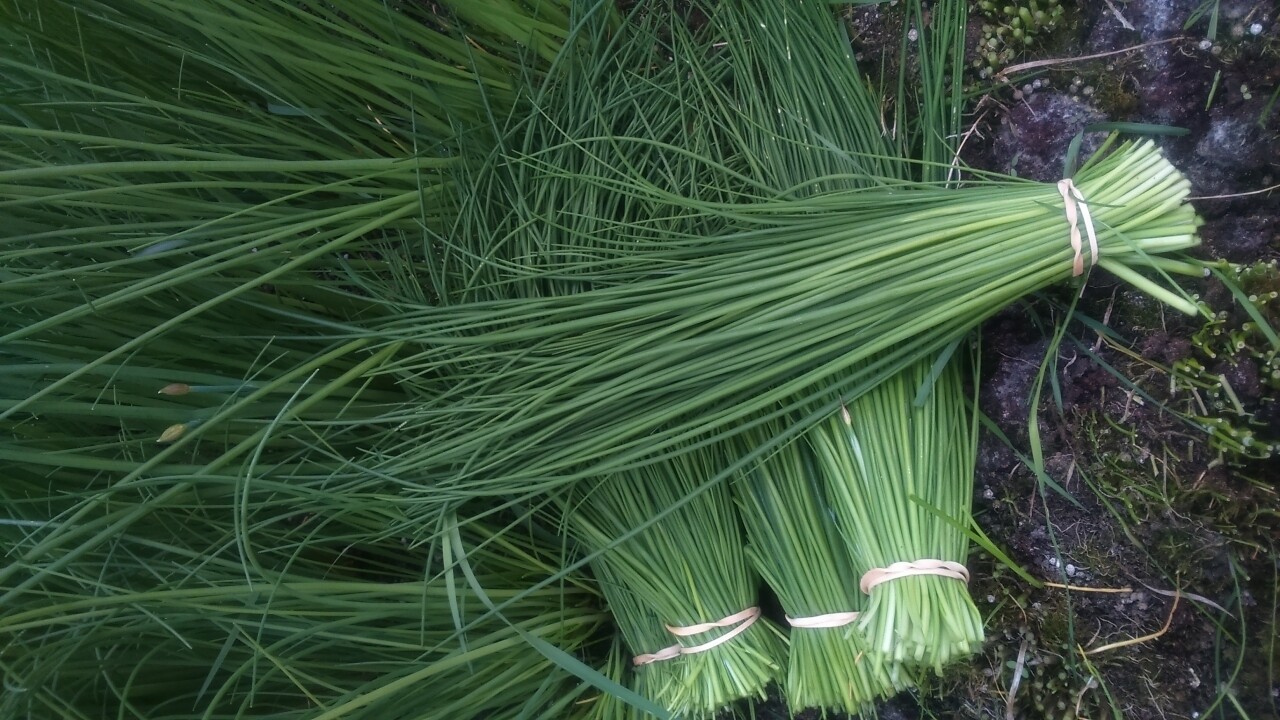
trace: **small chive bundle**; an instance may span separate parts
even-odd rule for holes
[[[683,669],[676,658],[660,661],[663,651],[674,645],[674,640],[655,611],[638,598],[610,569],[610,563],[603,561],[592,562],[592,570],[620,635],[620,651],[625,655],[621,660],[623,668],[617,675],[627,677],[631,688],[641,695],[652,699],[670,697],[677,693]],[[620,705],[617,712],[626,712]]]
[[[983,637],[982,622],[967,589],[967,541],[977,437],[976,421],[968,409],[963,373],[957,360],[939,365],[930,359],[915,363],[844,406],[842,410],[808,432],[807,437],[815,453],[841,536],[846,540],[862,590],[869,595],[866,611],[859,621],[875,661],[888,663],[892,672],[900,672],[899,666],[940,668],[980,648]]]
[[[820,494],[817,460],[804,441],[789,442],[740,475],[733,485],[748,539],[747,552],[757,570],[776,593],[791,625],[788,669],[784,687],[789,705],[794,709],[815,708],[852,713],[865,711],[873,701],[903,689],[909,681],[904,677],[893,678],[882,665],[865,657],[868,647],[855,623],[864,603],[847,550],[838,535],[830,511]],[[744,439],[764,441],[779,434],[780,428],[766,426]]]
[[[756,578],[745,557],[740,526],[726,482],[707,484],[725,470],[709,449],[689,449],[681,454],[612,476],[578,484],[566,505],[568,527],[597,558],[607,582],[630,594],[622,597],[632,609],[619,618],[630,626],[628,644],[637,657],[658,654],[661,658],[637,666],[636,675],[653,698],[678,716],[701,717],[715,714],[741,698],[764,697],[767,686],[780,676],[785,650],[780,631],[760,615]],[[655,642],[648,618],[656,617],[668,633],[665,642]]]

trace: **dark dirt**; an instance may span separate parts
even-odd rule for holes
[[[1037,417],[1046,473],[1064,492],[1045,486],[1018,456],[1030,457],[1029,406],[1039,368],[1075,291],[1063,287],[997,315],[982,330],[981,408],[1008,437],[1011,447],[988,433],[980,447],[974,511],[985,533],[1020,567],[1042,580],[1117,593],[1037,588],[983,552],[974,559],[973,595],[988,619],[988,644],[980,657],[881,709],[882,718],[1280,718],[1280,648],[1277,607],[1280,578],[1280,460],[1258,448],[1280,438],[1280,376],[1270,377],[1269,347],[1237,299],[1215,278],[1180,278],[1180,283],[1223,314],[1213,322],[1180,316],[1101,272],[1093,272],[1075,314],[1111,328],[1108,340],[1075,319],[1055,356]],[[1220,0],[1217,38],[1207,40],[1208,16],[1184,29],[1202,0],[1064,1],[1070,22],[1018,60],[1074,58],[1144,46],[1095,59],[1050,65],[1004,84],[974,76],[966,79],[980,103],[968,118],[975,129],[963,157],[972,166],[1050,182],[1061,177],[1070,138],[1091,123],[1121,121],[1179,126],[1188,132],[1157,140],[1192,183],[1193,202],[1205,222],[1198,257],[1249,265],[1280,259],[1280,190],[1257,192],[1280,182],[1280,55],[1280,3]],[[862,58],[872,59],[897,46],[901,9],[884,5],[855,12],[851,23]],[[1240,279],[1259,297],[1280,284],[1280,274],[1264,267]],[[1205,423],[1229,424],[1240,436],[1211,437]],[[1086,134],[1082,159],[1106,136]],[[1252,432],[1253,442],[1240,450],[1229,443]],[[1280,327],[1271,305],[1258,305],[1264,317]],[[982,33],[970,27],[973,45]]]

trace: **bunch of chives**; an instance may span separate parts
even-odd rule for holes
[[[648,698],[656,700],[675,696],[679,691],[677,686],[681,681],[682,668],[678,657],[666,658],[675,642],[657,613],[639,598],[611,568],[611,564],[606,559],[592,563],[592,570],[621,640],[618,648],[622,655],[619,676],[624,676],[633,690]],[[621,704],[614,700],[620,714],[628,712]]]
[[[870,190],[703,209],[742,228],[723,235],[635,254],[625,263],[584,259],[562,271],[590,281],[593,288],[568,295],[490,301],[444,308],[397,303],[394,320],[374,321],[369,332],[384,343],[404,342],[402,354],[384,368],[418,390],[424,412],[389,453],[452,493],[478,495],[541,491],[622,467],[633,466],[695,434],[729,434],[743,415],[788,411],[832,391],[846,397],[956,339],[1016,298],[1072,276],[1074,255],[1058,187],[1030,182],[992,182],[955,190]],[[1124,145],[1080,172],[1075,183],[1090,202],[1101,264],[1179,308],[1192,312],[1194,305],[1160,288],[1130,268],[1162,267],[1152,256],[1194,246],[1197,220],[1185,200],[1189,184],[1149,142]],[[536,269],[520,275],[557,277],[560,269]]]
[[[862,592],[870,596],[858,626],[867,636],[873,661],[887,663],[894,673],[902,665],[940,669],[946,664],[978,650],[984,637],[981,619],[967,589],[967,537],[964,530],[969,524],[977,434],[976,418],[970,413],[961,362],[953,360],[944,364],[929,359],[919,361],[849,403],[807,433],[839,531],[847,543]]]
[[[909,681],[904,677],[892,677],[886,668],[866,656],[869,647],[855,624],[865,604],[857,586],[853,565],[822,494],[818,462],[806,444],[798,440],[787,443],[739,476],[733,487],[746,529],[748,557],[778,597],[790,623],[789,659],[784,694],[792,709],[815,708],[851,713],[864,712],[872,702],[903,689]],[[776,424],[747,435],[745,441],[764,441],[779,433]]]
[[[911,360],[951,342],[1009,301],[1072,275],[1073,258],[1061,196],[1052,185],[983,179],[960,191],[905,180],[907,161],[888,162],[855,68],[830,41],[832,17],[813,3],[740,2],[707,4],[707,38],[674,21],[656,31],[637,22],[634,45],[600,32],[583,74],[546,93],[543,109],[505,143],[484,174],[488,199],[462,215],[463,247],[447,256],[465,268],[468,301],[442,307],[393,302],[395,319],[365,332],[406,342],[404,355],[385,369],[423,400],[411,437],[384,448],[388,468],[411,466],[447,497],[537,492],[638,463],[692,435],[730,433],[743,413],[795,410],[839,382],[841,394],[855,394]],[[1182,203],[1187,183],[1150,146],[1126,146],[1076,178],[1093,207],[1104,262],[1114,269],[1155,263],[1149,256],[1194,245],[1195,215]],[[802,84],[812,47],[831,55],[839,82]],[[1191,305],[1130,271],[1126,277],[1186,310]],[[941,82],[945,61],[932,61],[933,86]],[[962,4],[948,3],[948,15],[963,14]],[[933,102],[931,114],[945,114],[945,103]],[[388,297],[371,279],[371,295]],[[814,196],[813,189],[851,187]]]
[[[626,603],[619,621],[629,628],[627,643],[639,661],[635,674],[652,697],[678,716],[701,717],[715,714],[741,698],[765,696],[766,687],[781,674],[784,647],[781,633],[760,614],[756,578],[745,557],[738,520],[726,482],[708,484],[722,469],[708,450],[686,452],[633,471],[578,484],[567,502],[569,529],[597,559],[607,583],[620,589],[613,597]],[[655,617],[666,631],[666,640],[658,643],[650,620]],[[643,655],[659,655],[650,661]]]

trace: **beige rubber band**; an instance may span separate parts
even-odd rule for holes
[[[650,654],[643,654],[633,658],[633,664],[639,666],[655,662],[673,659],[679,656],[704,652],[728,641],[747,630],[761,616],[761,608],[752,607],[716,621],[681,627],[666,625],[666,629],[675,636],[684,637],[700,634],[719,628],[734,626],[732,630],[706,643],[688,647],[674,645]]]
[[[680,656],[681,645],[674,645],[662,649],[654,653],[637,655],[633,659],[633,665],[637,666],[641,666],[656,662],[673,659]]]
[[[967,568],[957,562],[928,559],[923,559],[909,562],[896,562],[885,568],[875,568],[864,574],[860,581],[860,589],[865,594],[869,594],[874,587],[885,582],[911,576],[930,575],[945,577],[968,583],[970,578]]]
[[[1074,253],[1073,264],[1073,276],[1080,276],[1084,271],[1084,261],[1082,255],[1082,240],[1079,225],[1079,218],[1083,217],[1090,245],[1091,265],[1096,265],[1099,254],[1099,248],[1094,226],[1088,206],[1080,192],[1071,179],[1063,179],[1058,182],[1057,186],[1064,202],[1065,213],[1070,231],[1070,242]]]
[[[827,614],[797,618],[786,616],[786,620],[793,628],[808,629],[822,629],[843,627],[856,621],[860,614],[859,612],[837,612]]]

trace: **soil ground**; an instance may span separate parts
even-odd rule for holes
[[[1070,139],[1088,123],[1120,121],[1178,126],[1187,133],[1157,138],[1167,155],[1191,179],[1194,205],[1205,220],[1198,258],[1230,261],[1223,275],[1245,288],[1238,298],[1218,277],[1177,279],[1220,314],[1211,319],[1183,317],[1100,272],[1091,272],[1074,312],[1067,312],[1078,289],[1062,288],[1009,309],[984,325],[981,407],[1008,440],[987,432],[982,443],[975,493],[975,516],[994,543],[1033,578],[1086,589],[1037,587],[983,552],[974,557],[972,593],[988,619],[988,640],[981,657],[879,708],[883,718],[1280,718],[1280,646],[1277,605],[1280,586],[1280,460],[1280,360],[1256,320],[1280,327],[1273,292],[1280,290],[1280,125],[1280,6],[1272,1],[1083,0],[1063,3],[1063,19],[1012,62],[1079,58],[1124,50],[1089,60],[1052,63],[1004,82],[973,67],[967,82],[975,99],[963,158],[974,167],[1050,181],[1060,178]],[[901,8],[889,3],[850,14],[856,44],[868,59],[900,42]],[[1061,490],[1040,481],[1024,460],[1031,457],[1032,397],[1044,362],[1048,363],[1035,421],[1046,474]],[[970,26],[971,59],[985,42],[983,25],[999,26],[1001,8],[985,16],[976,4]],[[1065,321],[1067,331],[1055,349],[1052,334]],[[1106,135],[1085,135],[1085,153]],[[1209,19],[1217,8],[1216,34],[1209,39]]]

